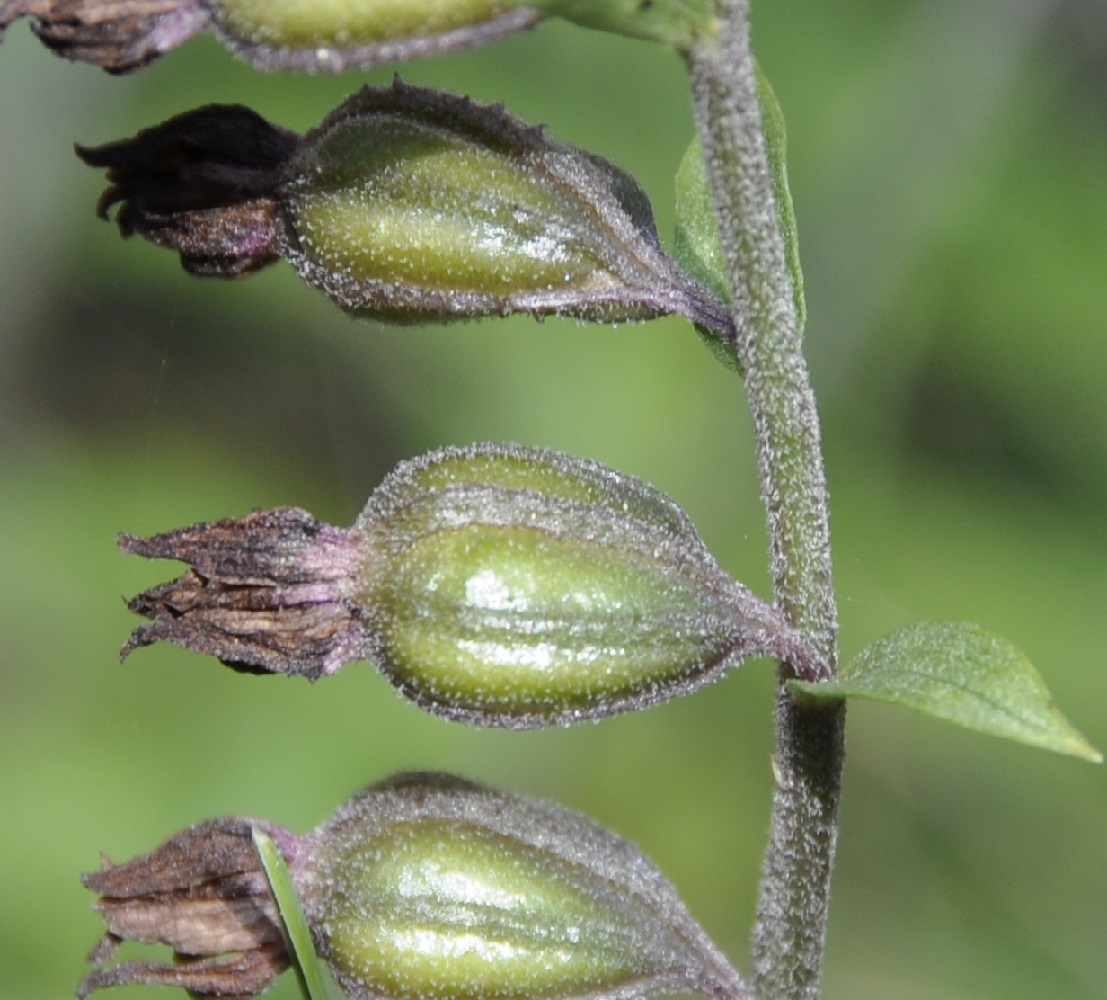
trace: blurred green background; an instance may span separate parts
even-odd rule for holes
[[[351,522],[373,486],[400,459],[449,442],[513,440],[589,456],[651,481],[683,503],[721,563],[767,595],[764,536],[742,387],[679,321],[616,329],[514,321],[403,331],[351,322],[281,266],[237,284],[191,279],[168,252],[120,238],[92,212],[104,179],[77,162],[71,144],[111,141],[205,101],[243,102],[291,128],[310,127],[363,79],[258,74],[202,38],[137,75],[118,79],[50,57],[21,22],[0,45],[0,976],[0,1000],[69,996],[101,928],[76,877],[104,852],[121,861],[208,815],[255,814],[306,831],[357,788],[402,767],[444,768],[581,809],[644,846],[718,942],[744,967],[770,799],[772,666],[756,662],[695,697],[600,725],[533,735],[470,731],[419,715],[365,664],[318,684],[234,675],[211,660],[166,647],[140,651],[121,667],[115,653],[134,623],[120,599],[174,572],[116,552],[116,532],[144,533],[292,502],[340,525]],[[844,654],[915,618],[970,618],[1015,641],[1035,660],[1061,705],[1094,744],[1107,746],[1107,526],[1107,6],[1094,0],[848,0],[755,4],[755,44],[789,119],[791,170],[809,298],[808,346],[824,419]],[[882,705],[851,707],[840,854],[825,976],[826,1000],[1107,998],[1107,771],[972,734]],[[648,46],[550,24],[484,51],[404,67],[404,77],[492,99],[635,172],[655,201],[662,233],[672,232],[672,177],[692,130],[679,60]],[[293,1000],[295,984],[286,976],[272,996]],[[135,988],[133,1000],[170,994]]]

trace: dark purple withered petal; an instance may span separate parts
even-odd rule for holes
[[[279,259],[277,187],[282,167],[300,142],[296,134],[272,125],[251,110],[237,105],[218,105],[182,114],[156,127],[142,131],[132,139],[91,148],[77,146],[77,153],[86,164],[107,169],[109,185],[99,200],[97,211],[102,219],[117,205],[116,221],[124,237],[136,234],[179,253],[184,268],[195,274],[233,276],[254,271]]]

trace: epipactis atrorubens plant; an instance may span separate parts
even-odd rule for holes
[[[627,173],[489,105],[404,84],[362,90],[302,137],[237,106],[208,106],[80,156],[109,172],[100,214],[118,204],[118,227],[175,250],[192,274],[238,276],[283,259],[350,313],[397,324],[523,313],[611,323],[683,315],[746,381],[769,531],[774,600],[760,599],[720,569],[676,504],[648,486],[593,463],[532,449],[486,445],[440,451],[397,468],[350,529],[331,527],[292,507],[121,542],[125,551],[188,563],[184,576],[135,597],[130,608],[148,618],[123,651],[163,640],[200,650],[242,671],[321,677],[365,658],[420,707],[467,723],[529,729],[637,710],[699,689],[751,656],[779,661],[773,817],[757,914],[749,990],[686,913],[669,884],[627,843],[571,812],[440,776],[405,776],[366,790],[306,838],[256,820],[226,819],[199,824],[145,857],[84,876],[109,927],[78,994],[126,983],[173,983],[200,995],[254,997],[291,963],[306,974],[318,951],[347,997],[440,1000],[618,998],[693,991],[719,999],[810,1000],[818,996],[843,753],[844,700],[853,696],[903,704],[975,729],[1097,761],[1101,758],[1055,709],[1039,674],[1011,644],[967,623],[918,623],[877,641],[839,669],[820,427],[801,349],[805,310],[779,108],[750,56],[747,0],[285,0],[1,0],[0,30],[21,16],[60,54],[121,72],[137,68],[205,29],[258,66],[334,70],[473,46],[534,25],[546,15],[661,42],[679,51],[689,70],[698,135],[678,175],[676,258],[661,248],[647,197]],[[122,939],[170,944],[176,962],[107,964]]]

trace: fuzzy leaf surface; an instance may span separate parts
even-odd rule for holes
[[[1041,676],[1019,649],[975,624],[960,622],[921,622],[906,626],[872,643],[842,668],[836,683],[788,682],[791,689],[817,699],[859,698],[902,705],[970,729],[1098,763],[1103,758],[1057,709]]]

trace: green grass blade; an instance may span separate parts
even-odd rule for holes
[[[328,988],[291,876],[284,858],[270,837],[258,827],[253,827],[252,836],[280,917],[282,928],[289,946],[305,1000],[337,1000]]]

